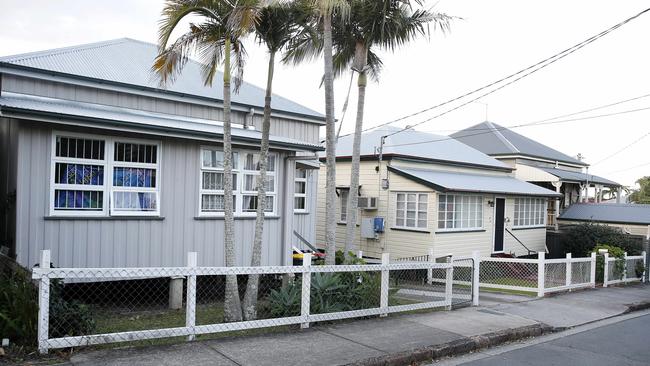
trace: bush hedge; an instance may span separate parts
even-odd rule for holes
[[[562,242],[565,253],[572,253],[574,257],[579,257],[588,256],[597,245],[607,245],[620,248],[629,255],[640,255],[643,247],[639,241],[617,229],[610,226],[588,223],[570,226],[566,229]]]

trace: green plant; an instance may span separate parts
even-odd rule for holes
[[[342,282],[341,274],[337,273],[313,273],[311,280],[311,288],[310,295],[311,307],[310,311],[317,314],[322,313],[326,313],[342,311],[345,309],[345,305],[341,300],[346,294],[347,290]]]
[[[642,249],[640,243],[636,240],[618,229],[609,226],[589,223],[584,224],[574,225],[566,229],[562,242],[565,253],[572,253],[574,257],[579,257],[588,256],[593,250],[596,245],[604,243],[612,246],[621,248],[630,255],[639,255]]]
[[[615,246],[601,244],[593,248],[593,252],[599,254],[599,250],[603,249],[607,250],[610,258],[613,257],[620,259],[623,259],[625,253],[623,249]],[[625,262],[622,260],[618,260],[614,262],[613,275],[614,276],[608,280],[621,279],[625,270]],[[604,279],[604,256],[598,255],[596,262],[596,277],[598,281],[602,283]]]
[[[637,278],[641,278],[643,275],[645,271],[645,269],[643,261],[637,261],[635,267],[635,273]]]
[[[76,300],[66,300],[63,295],[64,289],[66,285],[59,280],[53,280],[50,289],[50,319],[49,336],[52,337],[74,336],[85,335],[92,333],[96,326],[90,307]]]
[[[20,272],[11,273],[3,271],[0,275],[0,334],[4,338],[9,338],[12,342],[20,345],[31,346],[36,344],[38,306],[37,297],[38,293],[37,289],[26,275]]]
[[[284,286],[277,290],[272,290],[268,296],[268,312],[273,317],[279,317],[296,316],[300,314],[301,310],[301,288],[300,283],[295,282]]]

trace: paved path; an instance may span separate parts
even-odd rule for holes
[[[500,302],[493,294],[486,295],[485,306],[446,311],[407,315],[392,315],[388,317],[316,326],[307,330],[246,337],[237,337],[164,346],[117,349],[83,352],[72,357],[71,364],[78,365],[264,365],[333,365],[351,363],[402,353],[407,354],[416,349],[465,340],[469,337],[507,331],[523,327],[538,326],[543,323],[562,328],[574,326],[619,315],[629,310],[627,305],[650,301],[650,285],[637,285],[628,287],[589,290],[540,299],[519,296],[505,295]]]
[[[601,320],[591,326],[581,326],[572,331],[545,336],[518,344],[495,348],[456,358],[447,360],[432,364],[438,366],[454,366],[458,365],[475,366],[499,366],[503,365],[522,366],[571,365],[577,366],[642,365],[650,365],[650,349],[647,345],[648,328],[650,330],[650,310],[644,312],[625,316],[605,324]]]

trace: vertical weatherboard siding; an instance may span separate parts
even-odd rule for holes
[[[223,113],[222,108],[187,102],[169,100],[88,87],[44,80],[39,80],[27,77],[11,75],[3,75],[3,87],[4,91],[68,100],[134,109],[152,112],[219,121],[223,121]],[[271,123],[271,135],[286,137],[312,143],[318,143],[320,124],[292,119],[272,116]],[[231,117],[233,123],[242,124],[246,122],[250,124],[250,118],[249,113],[233,109]],[[261,131],[262,116],[259,114],[263,111],[258,108],[253,119],[253,124],[257,130]]]
[[[162,138],[160,177],[160,206],[162,219],[112,218],[94,219],[90,218],[76,219],[48,218],[49,212],[50,157],[52,138],[52,128],[47,125],[21,121],[18,139],[17,200],[17,215],[16,234],[18,262],[30,268],[39,261],[39,250],[48,249],[52,250],[52,261],[55,266],[94,267],[184,266],[187,251],[199,252],[199,266],[224,266],[223,243],[223,219],[197,219],[199,200],[199,150],[204,143],[187,140]],[[280,265],[285,255],[282,240],[282,215],[284,203],[281,187],[285,176],[284,164],[278,164],[277,183],[278,188],[277,211],[280,218],[266,218],[262,262],[266,265]],[[235,237],[237,261],[238,265],[249,265],[255,222],[254,218],[235,220]],[[286,153],[278,153],[279,162],[285,161]],[[308,226],[303,227],[310,236]]]

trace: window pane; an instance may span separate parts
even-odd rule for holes
[[[297,179],[304,178],[302,179],[306,178],[307,173],[306,169],[296,169],[296,173],[295,178],[299,178]],[[273,160],[275,160],[274,158]]]
[[[209,168],[222,169],[224,168],[223,164],[224,164],[223,160],[224,156],[223,151],[207,149],[202,149],[202,166]],[[233,169],[237,169],[238,165],[238,153],[233,151],[232,155]]]
[[[114,147],[115,148],[114,155],[114,160],[120,162],[133,162],[151,164],[157,164],[157,146],[148,144],[137,144],[122,142],[115,142]]]
[[[133,187],[156,188],[156,169],[121,167],[115,167],[113,171],[113,186],[122,187]]]
[[[295,184],[295,193],[301,194],[305,194],[306,192],[306,182],[298,181],[296,181]]]
[[[55,199],[54,206],[55,210],[76,210],[97,211],[101,211],[103,208],[103,191],[97,191],[67,190],[55,190]]]
[[[303,210],[305,209],[305,205],[306,199],[305,197],[295,197],[294,200],[294,209],[299,210]]]
[[[102,140],[98,140],[88,139],[57,136],[56,139],[55,156],[73,158],[95,160],[104,160],[104,156],[105,142]]]
[[[224,206],[224,195],[207,194],[203,194],[201,198],[201,210],[205,212],[224,212],[225,207]],[[236,211],[236,200],[233,194],[233,207]]]
[[[69,163],[55,163],[55,183],[60,184],[96,185],[104,185],[104,166],[99,165],[73,164]]]
[[[114,204],[113,204],[114,208],[123,211],[155,211],[157,208],[157,200],[156,193],[152,192],[125,192],[117,191],[113,193]]]

